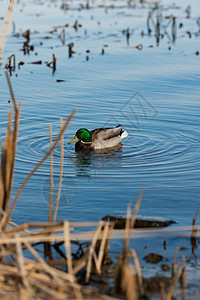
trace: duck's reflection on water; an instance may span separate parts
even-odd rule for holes
[[[110,166],[110,163],[112,158],[112,162],[117,160],[117,166],[119,166],[120,161],[119,157],[120,158],[122,154],[122,145],[118,145],[114,147],[107,149],[96,150],[90,153],[85,154],[83,153],[77,153],[77,155],[74,161],[74,163],[76,166],[76,176],[82,177],[86,177],[90,178],[91,177],[96,176],[98,168],[103,168],[108,166],[108,162]]]

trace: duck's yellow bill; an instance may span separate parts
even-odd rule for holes
[[[78,139],[76,135],[68,144],[68,145],[73,143],[77,141],[78,141]]]

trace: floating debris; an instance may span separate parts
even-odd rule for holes
[[[160,20],[158,15],[157,17],[157,21],[155,27],[155,33],[157,46],[159,46],[160,38]]]
[[[139,44],[135,46],[136,49],[141,50],[143,49],[143,45],[141,44]]]
[[[148,217],[138,216],[136,219],[135,223],[134,228],[161,228],[166,227],[172,224],[175,224],[176,222],[172,220],[169,220],[164,218]],[[126,217],[121,216],[107,215],[102,218],[103,221],[107,221],[114,222],[114,229],[124,229],[126,224]]]
[[[183,27],[183,23],[179,23],[179,29]]]
[[[30,40],[30,30],[29,29],[25,31],[22,35],[27,41],[27,44]]]
[[[19,68],[25,64],[23,61],[22,62],[21,60],[18,64],[18,69],[21,69]]]
[[[153,276],[149,278],[144,278],[143,281],[144,285],[144,289],[146,293],[160,293],[161,289],[162,286],[164,291],[170,286],[172,280],[171,279],[171,278],[163,276]],[[176,299],[171,297],[167,299]],[[145,298],[148,299],[150,298]],[[163,299],[165,298],[160,298]]]
[[[81,27],[83,26],[77,22],[79,21],[76,20],[72,27],[75,29],[76,32],[80,26]]]
[[[11,76],[13,70],[14,71],[15,71],[16,63],[15,55],[13,53],[12,55],[8,57],[7,62],[5,66],[5,68],[9,70]]]
[[[177,31],[176,21],[176,17],[172,17],[172,42],[174,43],[176,39]]]
[[[60,8],[63,10],[68,10],[69,8],[69,7],[68,3],[65,2],[61,4]]]
[[[200,31],[200,17],[198,17],[196,22],[199,28],[199,33]]]
[[[191,5],[188,5],[185,10],[186,14],[186,18],[190,18],[191,16]]]
[[[66,37],[65,28],[63,28],[60,33],[59,36],[58,36],[61,41],[63,45],[65,45],[65,41]]]
[[[147,31],[148,35],[150,35],[152,31],[151,27],[150,26],[150,22],[152,18],[152,12],[150,11],[149,10],[146,23],[147,25]]]
[[[90,4],[88,0],[86,3],[86,9],[90,9]]]
[[[53,28],[55,29],[48,31],[48,33],[52,34],[56,32],[57,32],[57,28]]]
[[[49,40],[47,39],[52,39],[52,37],[48,36],[44,36],[43,39]]]
[[[48,65],[47,66],[51,68],[52,68],[53,75],[55,73],[56,69],[56,59],[55,54],[51,55],[53,56],[53,58],[51,62],[46,64]]]
[[[77,31],[78,29],[78,22],[77,19],[72,27]]]
[[[68,43],[68,57],[71,58],[74,53],[75,53],[77,52],[73,51],[74,43],[70,43],[69,45]]]
[[[167,272],[171,270],[171,266],[165,263],[164,262],[161,266],[161,270],[165,272]]]
[[[41,60],[37,60],[39,61],[29,62],[27,63],[30,64],[40,64],[41,66],[42,62]]]
[[[156,264],[163,260],[163,256],[159,254],[155,253],[151,253],[147,255],[143,258],[147,264],[148,263]]]
[[[29,54],[30,51],[34,51],[34,46],[33,45],[29,45],[29,42],[25,41],[23,45],[23,48],[21,49],[24,53],[24,55]]]
[[[192,35],[190,31],[188,31],[186,32],[189,38],[192,38]]]
[[[130,33],[129,28],[127,28],[126,33],[126,37],[127,45],[129,45]]]

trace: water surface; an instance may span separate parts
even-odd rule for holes
[[[199,28],[197,22],[199,11],[198,1],[193,1],[191,18],[186,18],[185,8],[188,4],[178,0],[175,5],[169,1],[161,3],[161,8],[157,13],[161,15],[161,37],[158,46],[154,32],[154,22],[151,23],[152,33],[147,35],[146,21],[148,13],[152,8],[151,3],[128,8],[126,2],[91,2],[91,9],[80,9],[80,1],[69,2],[69,9],[63,9],[60,1],[30,1],[17,2],[14,14],[15,34],[9,33],[0,74],[0,103],[1,107],[0,128],[0,141],[4,141],[8,110],[12,108],[12,103],[8,103],[10,97],[4,73],[4,67],[9,56],[15,53],[17,64],[23,60],[24,64],[13,72],[11,78],[16,99],[22,101],[22,106],[16,162],[13,196],[27,175],[49,148],[49,124],[53,126],[53,139],[59,132],[61,116],[65,120],[75,106],[78,110],[65,134],[64,175],[60,204],[57,220],[66,219],[70,221],[97,221],[106,214],[124,214],[130,201],[134,204],[143,186],[146,187],[139,213],[140,215],[165,217],[176,220],[179,225],[190,225],[199,202],[200,182],[200,145],[199,62],[200,56],[194,54],[199,50]],[[119,152],[102,155],[95,154],[85,157],[75,154],[74,145],[67,146],[79,127],[91,129],[107,126],[114,126],[121,124],[130,133],[123,143],[123,147]],[[13,214],[13,220],[18,223],[29,221],[47,220],[48,216],[49,158],[32,178],[23,191]],[[54,185],[58,184],[60,159],[60,145],[54,150]],[[27,28],[31,31],[29,44],[34,46],[34,50],[25,55],[22,50],[25,39],[22,34]],[[170,15],[177,16],[177,35],[174,43],[171,39],[171,23],[168,25]],[[52,53],[58,58],[55,73],[45,64],[52,60]],[[62,26],[69,24],[65,29],[65,41],[59,38],[63,28],[59,27],[52,33],[54,26]],[[0,1],[0,17],[3,17],[8,1]],[[68,57],[68,43],[74,43],[72,58]],[[129,46],[127,43],[125,31],[129,28],[130,35]],[[73,27],[76,19],[81,26],[76,31]],[[114,8],[98,7],[103,3],[107,5],[114,4]],[[37,60],[42,60],[42,64],[29,64]],[[142,51],[135,48],[139,44],[143,45]]]

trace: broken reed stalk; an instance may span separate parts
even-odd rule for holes
[[[196,245],[196,243],[197,229],[196,222],[198,214],[199,208],[200,208],[200,204],[199,204],[196,211],[195,217],[193,218],[192,225],[191,241],[191,243],[193,247],[194,249]]]
[[[18,190],[8,214],[5,218],[3,218],[0,225],[4,227],[4,229],[5,229],[11,216],[18,199],[24,187],[32,176],[37,170],[44,162],[50,154],[55,148],[59,142],[59,141],[70,122],[76,112],[76,108],[74,109],[73,110],[71,114],[70,114],[65,122],[63,127],[56,139],[49,151],[48,151],[40,161],[28,175]]]
[[[126,276],[125,271],[128,272],[130,271],[127,269],[129,266],[130,255],[128,252],[128,247],[131,235],[131,229],[134,227],[136,218],[138,212],[145,187],[143,187],[136,202],[132,217],[131,216],[131,212],[130,203],[127,208],[127,213],[125,231],[124,242],[123,249],[122,253],[118,256],[118,260],[116,264],[115,273],[115,284],[114,288],[116,293],[121,292],[123,289],[123,284],[124,276]]]
[[[4,23],[2,29],[0,37],[0,67],[2,63],[1,63],[4,50],[8,33],[10,25],[12,18],[14,8],[16,1],[17,0],[10,0],[10,3],[8,7],[6,15],[4,19]]]
[[[54,223],[56,220],[57,214],[59,203],[61,191],[62,185],[63,166],[64,154],[64,137],[65,136],[61,135],[61,149],[60,166],[60,170],[59,183],[56,202],[54,213],[53,220]],[[63,124],[63,120],[64,119],[60,118],[60,126],[62,132]]]
[[[75,295],[75,299],[80,300],[82,299],[82,295],[80,290],[80,286],[77,284],[76,279],[75,277],[71,275],[57,269],[50,267],[49,266],[49,271],[48,273],[47,268],[43,269],[43,267],[39,262],[37,263],[34,262],[29,260],[27,265],[28,269],[32,272],[29,272],[29,281],[32,285],[32,286],[40,289],[44,291],[47,295],[52,295],[50,296],[55,297],[57,294],[57,290],[58,290],[62,289],[63,293],[65,291],[68,286],[73,289]],[[54,277],[52,277],[52,274],[54,274]],[[66,298],[66,293],[64,298]],[[63,289],[64,285],[65,289]],[[57,299],[61,299],[63,298],[59,298]],[[57,298],[52,298],[55,299]]]
[[[129,243],[131,233],[131,229],[134,227],[136,219],[137,213],[138,213],[141,202],[142,197],[145,189],[145,187],[143,187],[136,202],[133,213],[132,218],[130,218],[130,205],[128,206],[127,211],[126,225],[125,232],[124,244],[123,251],[125,253],[127,253],[127,251]]]
[[[161,281],[160,284],[160,300],[165,300],[166,299],[165,292],[165,286],[164,282]]]
[[[17,146],[17,142],[19,127],[20,117],[21,105],[21,101],[19,101],[18,107],[16,112],[15,115],[14,127],[13,140],[12,147],[13,145],[12,153],[11,168],[10,173],[9,188],[7,196],[7,201],[6,199],[7,205],[6,212],[8,212],[12,190],[13,182],[14,172],[15,158]],[[14,100],[13,103],[15,103]]]
[[[179,281],[180,281],[181,291],[181,300],[185,300],[186,298],[185,287],[186,289],[186,268],[185,264],[186,260],[185,261],[185,256],[182,256],[183,265]]]
[[[124,244],[123,252],[125,253],[127,251],[129,242],[130,235],[131,225],[131,204],[129,203],[127,207],[127,213],[126,218],[125,229]]]
[[[58,290],[58,291],[55,295],[54,300],[66,299],[64,298],[67,297],[63,295],[66,289],[69,285],[69,282],[65,282],[63,285],[62,284]],[[81,292],[80,287],[77,283],[73,283],[72,286],[74,291],[75,297],[76,300],[83,300],[83,298]]]
[[[124,267],[123,274],[122,282],[121,287],[122,285],[122,291],[125,292],[128,300],[136,300],[138,299],[137,290],[137,286],[134,274],[133,275],[133,271],[130,265],[128,264],[127,263]]]
[[[64,221],[63,227],[64,241],[65,248],[66,252],[67,260],[68,273],[71,277],[74,280],[70,280],[70,282],[72,286],[74,291],[75,297],[78,300],[83,300],[79,285],[76,283],[76,279],[73,274],[72,263],[71,254],[70,235],[70,226],[68,221]],[[60,287],[59,292],[55,297],[57,299],[59,295],[62,295],[66,288],[69,284],[68,282],[64,282]]]
[[[6,214],[9,206],[9,196],[8,194],[9,192],[10,178],[12,170],[13,151],[13,147],[12,130],[12,124],[11,126],[12,118],[12,111],[11,109],[8,113],[8,123],[6,136],[5,147],[4,151],[5,151],[5,170],[4,176],[5,180],[4,185],[4,200],[1,207],[4,210]]]
[[[16,114],[17,110],[17,107],[15,99],[14,94],[11,83],[9,75],[7,70],[5,70],[5,73],[8,84],[9,89],[13,105],[15,112]]]
[[[18,262],[21,274],[23,285],[24,285],[26,298],[28,298],[29,299],[31,294],[30,289],[29,283],[24,261],[24,257],[23,255],[21,242],[20,242],[17,233],[16,236],[16,241],[17,257]]]
[[[1,181],[0,187],[1,185],[0,194],[0,206],[3,213],[3,215],[5,215],[6,197],[7,192],[9,183],[8,181],[9,177],[10,169],[10,161],[12,156],[10,152],[11,152],[13,148],[12,146],[11,127],[12,111],[10,110],[8,114],[8,122],[7,129],[5,146],[3,142],[2,145],[2,149],[1,166],[0,182]]]
[[[13,182],[14,171],[15,159],[16,150],[17,146],[17,142],[19,123],[19,119],[21,107],[21,101],[19,101],[19,103],[18,107],[15,112],[14,130],[12,131],[11,121],[12,117],[12,113],[13,112],[9,111],[8,116],[8,124],[6,137],[5,146],[2,147],[1,167],[0,174],[0,203],[1,207],[5,212],[5,213],[1,220],[0,228],[3,229],[2,228],[3,223],[1,222],[7,218],[7,216],[10,204],[12,190]],[[16,104],[14,97],[13,104],[15,103]]]
[[[50,191],[49,208],[49,214],[48,221],[51,222],[52,220],[52,213],[53,197],[53,150],[50,155]],[[49,128],[50,142],[50,148],[52,148],[52,127],[50,124]]]
[[[92,239],[89,253],[87,266],[86,273],[86,277],[85,282],[88,283],[90,279],[90,276],[92,268],[92,256],[94,259],[96,267],[98,265],[97,258],[95,250],[96,243],[98,239],[98,237],[101,231],[103,226],[104,226],[104,222],[100,221],[99,224],[99,225],[96,230],[93,234],[93,235]]]
[[[175,273],[176,261],[178,250],[178,248],[176,248],[173,259],[172,263],[171,276],[173,278]]]
[[[178,263],[176,271],[172,279],[172,283],[166,298],[166,300],[171,300],[174,292],[177,281],[179,277],[181,268],[183,264],[181,262],[179,263]]]
[[[25,242],[23,242],[23,243],[29,251],[36,259],[41,265],[43,267],[44,271],[50,274],[54,280],[56,280],[60,285],[62,282],[58,276],[57,276],[56,272],[53,268],[49,267],[49,266],[46,262],[29,243]]]
[[[87,264],[89,253],[89,249],[87,249],[83,255],[78,261],[74,261],[73,266],[73,274],[75,275],[81,270],[85,268]]]
[[[143,280],[142,273],[139,261],[136,253],[134,249],[131,249],[130,252],[129,252],[133,259],[134,264],[137,274],[139,289],[140,293],[143,294],[144,292]]]
[[[68,273],[73,274],[72,263],[71,255],[70,238],[70,230],[69,223],[68,221],[64,221],[64,243],[66,252],[67,260]]]
[[[0,169],[0,208],[5,212],[3,215],[2,220],[6,217],[10,205],[10,201],[11,197],[13,181],[14,171],[15,157],[17,145],[17,141],[19,124],[19,119],[21,107],[21,102],[19,102],[19,107],[17,107],[9,76],[7,71],[5,71],[6,76],[11,96],[13,105],[15,111],[14,124],[14,130],[12,130],[12,111],[10,110],[8,114],[8,123],[6,136],[5,147],[2,143],[1,171]]]
[[[96,269],[97,269],[97,273],[101,274],[101,267],[105,251],[105,248],[108,235],[109,231],[109,222],[105,224],[102,237],[101,243],[98,256],[97,264]]]

